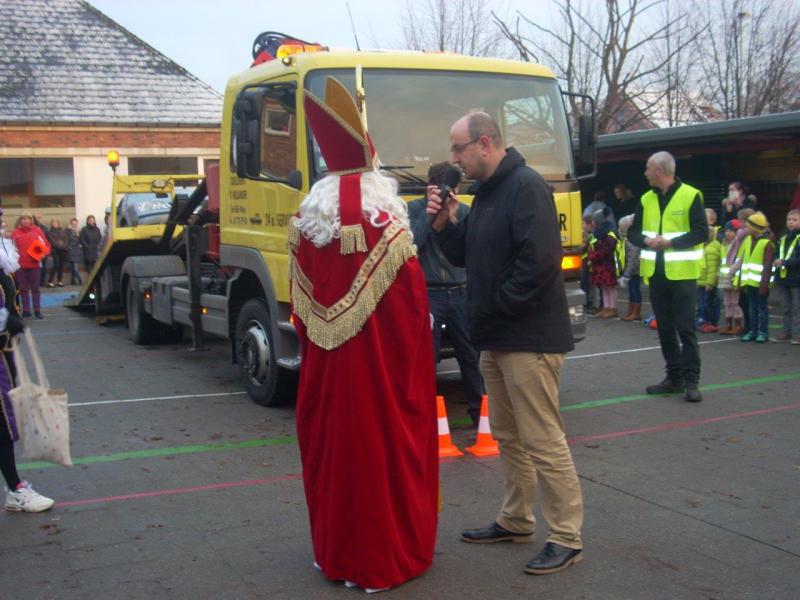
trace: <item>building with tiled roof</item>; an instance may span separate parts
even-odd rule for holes
[[[122,156],[119,173],[142,173],[203,172],[206,161],[218,158],[222,95],[83,0],[0,0],[0,190],[6,223],[24,208],[64,221],[75,215],[82,221],[90,212],[100,216],[110,201],[111,171],[106,163],[107,150],[118,150]]]

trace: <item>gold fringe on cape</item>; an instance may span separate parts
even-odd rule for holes
[[[367,252],[368,249],[366,243],[365,235],[361,224],[341,226],[340,231],[340,254],[345,255],[357,252]]]
[[[416,253],[406,230],[395,224],[390,224],[385,227],[380,240],[370,252],[359,269],[347,293],[332,305],[327,308],[313,299],[313,285],[297,263],[296,257],[290,257],[291,297],[294,311],[302,320],[306,327],[309,339],[316,345],[327,350],[335,349],[359,333],[377,306],[382,297],[394,281],[400,268]],[[290,250],[293,255],[296,249],[290,246]]]

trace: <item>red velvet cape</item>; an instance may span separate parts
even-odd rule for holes
[[[416,258],[407,253],[388,288],[354,336],[328,351],[309,338],[309,326],[298,313],[314,318],[293,303],[303,358],[296,410],[296,419],[315,560],[328,579],[351,581],[364,588],[394,587],[424,572],[431,564],[434,551],[438,502],[438,447],[435,400],[435,377],[428,303],[424,275]],[[339,239],[320,249],[301,237],[294,240],[292,273],[293,301],[297,299],[295,287],[301,283],[312,296],[317,314],[323,307],[344,306],[341,317],[354,309],[346,306],[360,295],[352,286],[364,264],[371,264],[370,277],[380,280],[380,247],[390,240],[389,247],[410,246],[407,231],[396,226],[376,228],[362,221],[368,251],[341,255]],[[360,291],[367,290],[375,281],[370,279]]]

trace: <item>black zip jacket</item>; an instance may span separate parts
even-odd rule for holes
[[[782,285],[790,287],[800,287],[800,241],[793,251],[785,260],[783,265],[787,270],[787,275],[784,279],[779,277],[780,268],[775,268],[775,281]],[[784,237],[786,237],[785,247],[788,249],[792,242],[800,233],[797,231],[787,231]],[[779,245],[776,246],[774,258],[778,258]]]
[[[469,215],[455,224],[448,223],[436,236],[439,246],[453,265],[467,267],[467,308],[471,339],[478,350],[554,353],[564,353],[572,350],[574,346],[561,267],[562,251],[557,214],[551,188],[537,172],[525,165],[524,158],[513,148],[508,148],[507,153],[493,174],[485,181],[474,185],[468,192],[475,195]]]

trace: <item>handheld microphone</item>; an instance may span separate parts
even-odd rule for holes
[[[461,171],[455,166],[448,167],[443,176],[441,184],[439,188],[439,195],[442,201],[442,207],[447,200],[451,192],[454,191],[461,178]],[[428,215],[428,223],[430,224],[434,221],[438,214],[438,210],[437,213],[431,214]]]

